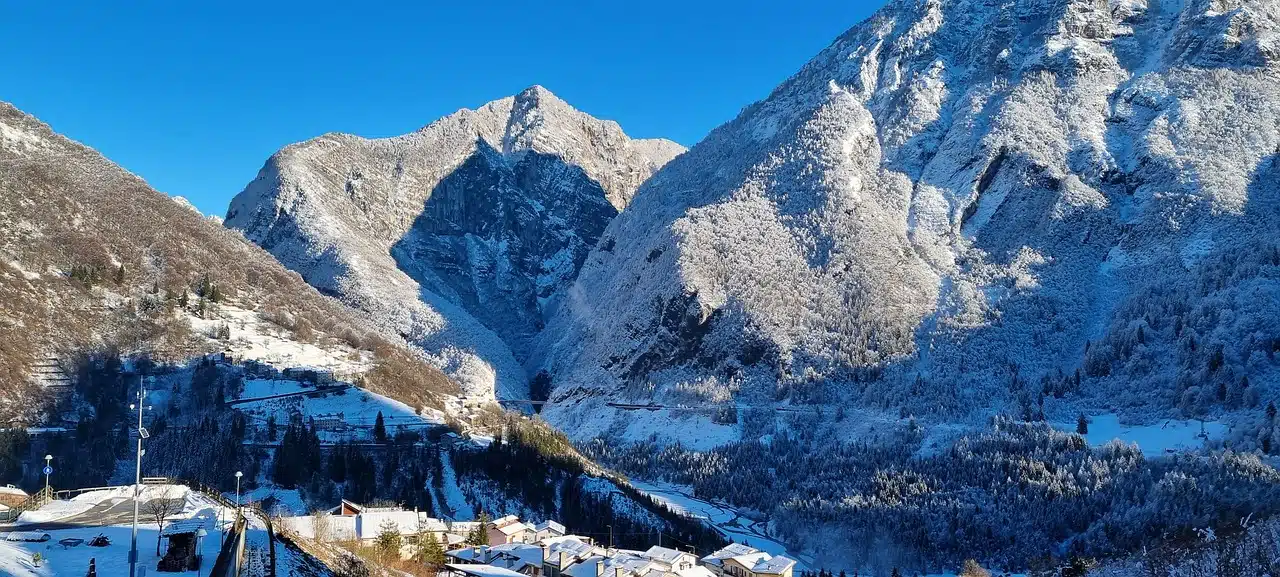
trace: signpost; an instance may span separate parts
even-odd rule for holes
[[[46,462],[46,466],[43,468],[43,472],[46,477],[45,493],[48,493],[50,485],[50,476],[53,471],[51,465],[52,455],[47,454],[45,457]]]

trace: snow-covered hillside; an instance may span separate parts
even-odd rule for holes
[[[339,356],[333,367],[351,372],[374,371],[366,386],[412,403],[434,393],[457,394],[457,389],[438,371],[415,358],[398,335],[384,331],[331,298],[324,297],[258,247],[144,182],[94,151],[53,131],[48,125],[0,101],[0,342],[0,413],[6,420],[18,417],[35,422],[55,410],[54,401],[72,392],[68,377],[83,359],[106,351],[179,364],[206,352],[225,351],[244,358],[284,355],[274,361],[295,363]],[[406,373],[419,376],[417,384],[403,377]]]
[[[224,223],[263,247],[318,288],[368,312],[388,328],[415,342],[474,397],[526,397],[528,379],[522,366],[534,338],[605,226],[628,202],[641,181],[684,149],[668,140],[630,140],[614,122],[597,120],[575,109],[537,85],[517,95],[449,115],[410,135],[372,140],[344,134],[329,134],[281,149],[231,204]]]
[[[1195,414],[1258,408],[1276,394],[1280,274],[1277,171],[1280,154],[1280,6],[1265,0],[1017,0],[1000,4],[970,0],[901,0],[845,33],[775,91],[656,173],[604,232],[569,293],[574,297],[547,323],[529,366],[551,370],[556,388],[547,418],[578,439],[602,434],[647,437],[653,415],[702,422],[709,413],[616,412],[604,403],[616,401],[726,407],[731,414],[745,406],[849,404],[946,419],[993,410],[1033,418],[1071,419],[1076,408]],[[703,429],[678,425],[662,435],[693,440]]]

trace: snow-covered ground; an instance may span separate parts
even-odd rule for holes
[[[1088,433],[1084,435],[1088,443],[1093,446],[1103,445],[1115,439],[1128,443],[1136,444],[1146,456],[1157,456],[1165,454],[1199,449],[1204,447],[1206,439],[1221,439],[1227,428],[1223,423],[1179,420],[1165,420],[1149,425],[1124,425],[1119,422],[1119,418],[1114,412],[1089,417]],[[1056,423],[1055,428],[1075,432],[1076,423]]]
[[[441,492],[445,501],[444,506],[453,513],[449,515],[442,515],[442,517],[452,520],[468,520],[474,518],[472,507],[467,503],[466,499],[459,486],[456,474],[451,462],[451,458],[448,453],[441,452],[442,473],[443,479]],[[438,511],[443,509],[437,507]]]
[[[0,540],[0,575],[8,577],[30,577],[81,576],[86,573],[91,559],[95,560],[98,575],[105,577],[127,575],[132,528],[130,524],[100,525],[35,531],[50,535],[49,540],[41,542],[8,542]],[[204,571],[205,575],[217,556],[220,534],[217,529],[218,519],[228,520],[233,517],[232,512],[221,507],[207,496],[190,490],[184,486],[144,486],[143,499],[178,496],[184,499],[183,511],[167,519],[169,523],[202,514],[210,517],[209,536],[201,542],[200,550],[204,557]],[[23,521],[29,523],[38,518],[50,521],[75,522],[74,515],[66,512],[77,509],[80,515],[97,505],[125,501],[133,496],[134,487],[119,487],[85,493],[69,501],[55,501],[38,510],[30,517],[24,513]],[[166,545],[161,544],[161,555],[155,555],[159,528],[154,522],[140,522],[138,536],[140,566],[153,573]],[[88,542],[100,533],[112,541],[107,547],[89,547]],[[69,538],[84,539],[78,546],[61,546],[58,541]],[[37,552],[44,558],[38,567],[32,560]],[[8,536],[8,531],[0,531],[0,539]],[[193,571],[173,575],[196,575]],[[14,531],[24,530],[20,525]]]
[[[797,571],[804,570],[810,560],[807,556],[788,550],[786,546],[768,535],[767,522],[750,519],[727,504],[710,502],[692,496],[692,489],[681,485],[657,482],[651,483],[632,480],[631,484],[637,489],[663,503],[674,511],[703,519],[733,541],[745,544],[774,555],[785,555],[798,561]]]
[[[50,535],[50,541],[33,543],[21,542],[0,542],[0,574],[15,577],[83,576],[87,571],[90,559],[96,560],[97,574],[104,577],[128,575],[128,558],[132,530],[130,526],[104,526],[44,531]],[[156,564],[161,556],[154,554],[158,530],[155,523],[140,523],[138,540],[141,565],[147,567],[149,573],[154,573]],[[207,574],[217,556],[219,539],[217,532],[211,531],[211,535],[202,540],[200,547],[205,566],[203,572]],[[112,543],[106,547],[89,547],[88,541],[99,534],[107,536]],[[84,543],[74,547],[62,547],[57,541],[68,538],[84,539]],[[33,565],[32,557],[38,551],[45,559],[38,568]],[[196,575],[195,570],[171,575]]]
[[[283,489],[270,485],[264,485],[251,490],[242,491],[240,496],[244,504],[259,503],[269,498],[274,497],[277,503],[273,510],[267,513],[275,513],[283,515],[302,515],[310,512],[297,489]],[[229,500],[234,501],[236,496],[234,492],[222,495]]]
[[[317,390],[313,384],[295,380],[285,379],[245,379],[244,388],[239,399],[251,399],[298,393],[311,392]]]
[[[51,522],[73,517],[84,513],[93,508],[94,504],[74,501],[54,501],[37,510],[27,511],[22,512],[17,521],[18,525],[25,524]]]
[[[378,412],[382,413],[385,426],[389,434],[394,435],[399,426],[414,429],[443,424],[443,414],[429,408],[419,415],[408,405],[390,398],[358,388],[352,388],[337,392],[330,392],[319,398],[303,395],[247,402],[235,407],[263,423],[272,415],[281,427],[288,423],[290,414],[297,412],[305,418],[315,418],[321,429],[321,441],[334,442],[346,440],[366,441],[370,439]],[[283,384],[270,387],[258,386],[255,391],[283,389]]]
[[[371,353],[356,350],[344,345],[330,345],[323,348],[314,344],[299,342],[289,331],[264,319],[255,311],[222,304],[212,308],[204,319],[189,313],[187,318],[194,332],[208,338],[224,325],[229,328],[230,339],[216,342],[237,358],[267,363],[279,367],[312,367],[329,371],[341,375],[352,375],[364,373],[372,366]]]

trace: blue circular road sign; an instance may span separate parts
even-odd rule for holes
[[[43,472],[46,475],[50,475],[53,471],[52,467],[51,466],[48,466],[44,467]]]

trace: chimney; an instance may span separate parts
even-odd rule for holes
[[[562,571],[566,568],[565,554],[563,550],[559,552],[558,567]]]
[[[604,570],[604,564],[603,560],[598,560],[596,563],[596,577],[602,577]]]
[[[621,566],[617,566],[616,568],[615,566],[615,577],[623,577],[623,571]]]

